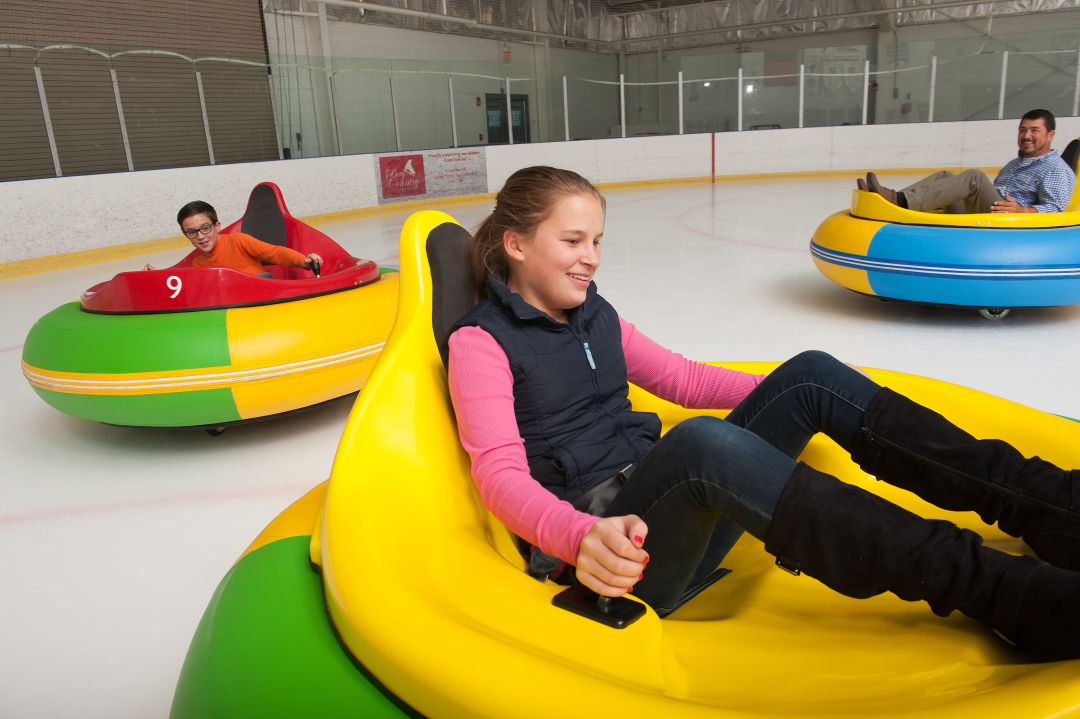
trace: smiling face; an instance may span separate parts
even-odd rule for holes
[[[180,223],[182,230],[193,246],[205,253],[211,253],[218,241],[220,233],[220,225],[203,212],[186,218]],[[198,231],[208,226],[208,231],[204,232]]]
[[[553,205],[549,214],[539,225],[531,237],[525,237],[512,230],[505,231],[503,240],[508,262],[508,287],[530,304],[560,322],[568,321],[569,311],[583,303],[590,283],[600,263],[600,243],[604,227],[604,214],[599,200],[594,195],[581,193],[564,196]]]
[[[1050,151],[1050,145],[1055,133],[1047,130],[1045,121],[1041,118],[1035,119],[1025,119],[1021,122],[1018,133],[1019,157],[1024,158],[1031,158],[1040,156]]]

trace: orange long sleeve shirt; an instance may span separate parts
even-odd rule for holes
[[[304,264],[306,256],[293,249],[263,242],[249,235],[242,233],[222,233],[211,253],[203,253],[193,258],[192,265],[198,267],[224,267],[255,275],[265,272],[260,260],[273,264],[299,267]]]

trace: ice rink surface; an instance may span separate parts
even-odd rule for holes
[[[21,348],[33,321],[95,283],[148,262],[167,267],[185,254],[174,250],[0,281],[0,387],[4,470],[0,475],[0,560],[4,584],[0,596],[0,717],[15,719],[70,717],[114,719],[166,717],[188,644],[216,585],[249,542],[285,506],[327,477],[351,401],[336,402],[305,413],[231,428],[217,438],[197,430],[154,430],[111,427],[68,417],[50,408],[33,393],[20,371]],[[1080,389],[1068,372],[1080,350],[1080,307],[1017,310],[1002,321],[987,321],[974,312],[883,301],[854,294],[822,278],[807,252],[811,234],[822,218],[849,205],[853,178],[730,182],[610,191],[599,290],[628,319],[660,343],[698,360],[782,360],[804,349],[822,349],[855,364],[929,376],[972,387],[1058,414],[1080,417]],[[320,226],[353,254],[396,267],[398,235],[405,213]],[[446,210],[471,229],[491,207],[488,203],[446,206]],[[907,178],[889,176],[889,184],[900,187]]]

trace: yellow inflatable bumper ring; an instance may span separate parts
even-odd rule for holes
[[[344,646],[389,690],[426,717],[492,717],[605,716],[612,712],[658,717],[689,716],[1057,716],[1080,711],[1080,661],[1028,665],[984,627],[956,613],[945,620],[932,614],[924,603],[907,603],[889,594],[863,601],[847,598],[806,577],[795,577],[777,569],[758,541],[745,535],[724,563],[733,572],[669,618],[661,619],[652,611],[625,629],[614,629],[553,606],[552,599],[563,587],[529,578],[509,532],[482,507],[470,477],[468,456],[460,446],[439,349],[449,323],[467,309],[453,289],[466,283],[458,249],[465,232],[447,215],[426,211],[412,216],[402,230],[400,305],[388,345],[351,415],[335,462],[320,526],[312,538],[311,557],[322,569],[327,605]],[[1080,428],[1072,422],[970,390],[918,377],[874,370],[874,378],[948,415],[977,435],[1005,437],[1021,450],[1069,466],[1080,466]],[[818,436],[802,457],[819,468],[873,489],[927,516],[944,516],[983,533],[996,547],[1020,551],[1019,544],[968,515],[943,512],[883,483],[872,483],[834,444]],[[667,428],[692,413],[635,389],[634,408],[658,412]],[[750,364],[738,367],[765,372],[774,365]]]
[[[977,622],[958,614],[936,617],[923,602],[905,602],[890,594],[858,601],[841,595],[810,578],[780,571],[758,541],[746,534],[723,562],[732,572],[664,620],[650,610],[620,630],[552,605],[562,586],[529,578],[509,531],[484,510],[470,477],[468,457],[460,445],[440,354],[449,325],[469,307],[460,249],[465,232],[445,213],[421,212],[409,218],[402,233],[400,301],[391,337],[349,418],[328,485],[319,486],[275,519],[223,581],[195,635],[174,699],[173,719],[213,716],[399,716],[516,718],[636,716],[643,717],[1001,717],[1080,717],[1080,661],[1031,663]],[[874,379],[942,412],[978,436],[1003,437],[1029,456],[1036,453],[1063,466],[1080,466],[1080,427],[1074,422],[955,385],[895,372],[870,370]],[[970,515],[941,511],[886,483],[871,482],[834,443],[818,435],[801,459],[927,516],[947,518],[982,533],[998,549],[1020,553],[1025,547]],[[635,409],[658,412],[666,428],[693,414],[631,387]],[[732,363],[735,368],[766,373],[776,363]]]

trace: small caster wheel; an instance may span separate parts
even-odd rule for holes
[[[990,320],[999,320],[1005,318],[1012,311],[1008,308],[984,308],[977,311],[984,318]]]
[[[226,428],[222,426],[212,427],[206,428],[206,433],[212,437],[217,437],[223,434]]]

